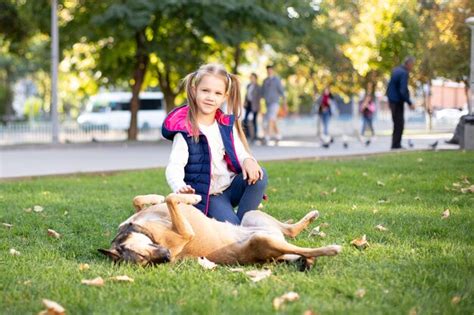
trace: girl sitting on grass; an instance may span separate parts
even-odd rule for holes
[[[208,216],[222,222],[226,221],[238,226],[247,211],[256,209],[262,199],[267,183],[267,176],[265,170],[261,168],[255,158],[251,156],[239,119],[241,112],[240,90],[238,77],[227,72],[221,64],[208,64],[202,66],[196,71],[187,75],[184,79],[185,90],[188,104],[177,108],[170,112],[163,123],[162,132],[164,137],[173,141],[172,150],[166,170],[167,181],[172,190],[177,193],[194,193],[200,195],[203,199],[195,206]],[[220,108],[226,101],[227,111],[233,114],[225,114]],[[238,207],[236,213],[233,207]]]

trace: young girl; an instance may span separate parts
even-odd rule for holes
[[[184,81],[188,104],[177,108],[169,113],[163,124],[162,133],[165,138],[173,141],[172,150],[166,172],[167,182],[175,193],[193,193],[201,195],[202,201],[195,206],[209,217],[239,225],[244,215],[247,211],[256,209],[261,201],[267,184],[267,175],[257,162],[249,153],[248,146],[239,120],[241,109],[239,81],[235,75],[228,73],[222,65],[216,64],[202,65],[197,71],[186,76]],[[233,114],[224,114],[220,108],[225,102],[227,103],[227,111]],[[238,205],[237,214],[233,209]]]

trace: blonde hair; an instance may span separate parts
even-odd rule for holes
[[[227,99],[227,112],[234,115],[235,119],[235,123],[239,136],[247,151],[250,152],[243,130],[240,120],[242,109],[240,93],[240,83],[238,77],[235,75],[227,72],[223,65],[211,63],[203,65],[196,71],[189,74],[184,78],[182,83],[184,86],[186,92],[189,109],[187,118],[191,127],[193,135],[193,138],[197,143],[199,139],[199,129],[196,117],[197,117],[198,107],[196,99],[195,89],[199,84],[204,76],[208,75],[212,75],[222,79],[225,83]]]

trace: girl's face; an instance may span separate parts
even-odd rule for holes
[[[226,99],[226,84],[223,79],[217,76],[213,75],[205,75],[198,84],[195,88],[195,92],[197,105],[198,109],[198,115],[203,116],[210,116],[214,117],[216,111],[219,109]]]

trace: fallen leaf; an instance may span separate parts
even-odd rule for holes
[[[312,310],[307,310],[305,311],[304,311],[303,315],[318,315],[318,313],[317,313]]]
[[[90,268],[89,264],[85,263],[81,263],[79,266],[79,270],[82,271],[84,271],[90,269]]]
[[[3,226],[7,228],[9,228],[13,227],[13,225],[8,223],[2,223]]]
[[[36,212],[42,212],[44,209],[42,206],[36,205],[33,207],[33,211]]]
[[[250,277],[250,278],[253,282],[257,282],[262,280],[270,276],[272,272],[270,269],[266,269],[262,270],[252,270],[245,272],[246,275]]]
[[[377,185],[381,186],[385,186],[385,183],[381,182],[383,181],[378,180],[377,183]]]
[[[63,315],[65,314],[65,310],[63,306],[54,301],[46,299],[42,299],[42,301],[43,305],[48,309],[42,312],[42,313],[50,315]]]
[[[320,194],[320,196],[327,196],[329,193],[326,191],[321,191]]]
[[[382,225],[380,224],[375,227],[375,228],[380,231],[388,231],[388,229]]]
[[[229,268],[229,271],[234,272],[244,272],[244,268],[236,267],[232,267],[234,268]]]
[[[263,209],[264,207],[262,203],[260,203],[257,208],[258,209]]]
[[[10,254],[14,256],[19,256],[21,253],[13,248],[12,247],[9,251]]]
[[[105,283],[102,277],[98,277],[90,280],[81,280],[81,284],[83,284],[91,286],[96,286],[100,287],[104,285]]]
[[[337,188],[335,186],[331,191],[332,193],[336,193],[337,192]]]
[[[320,226],[316,226],[318,227],[313,228],[311,232],[310,231],[309,236],[314,236],[312,235],[318,236],[323,238],[326,237],[326,233],[325,233],[321,231],[320,230]]]
[[[353,204],[351,208],[352,210],[356,210],[357,209],[357,205]]]
[[[363,298],[365,296],[366,292],[366,290],[362,288],[360,288],[357,290],[356,291],[354,295],[359,298]]]
[[[59,239],[60,238],[60,234],[57,232],[51,229],[48,229],[47,232],[48,235],[55,238]]]
[[[364,172],[363,171],[362,176],[366,176],[364,177],[368,176],[368,173]]]
[[[336,168],[336,172],[335,172],[337,176],[340,176],[341,175],[341,171],[337,169]]]
[[[474,185],[472,185],[468,188],[471,193],[474,193]]]
[[[25,208],[24,211],[27,212],[31,212],[32,210],[32,208]]]
[[[451,301],[452,304],[454,305],[459,304],[459,303],[461,300],[461,296],[454,296]]]
[[[23,285],[29,285],[33,282],[31,280],[27,280],[23,282]]]
[[[408,314],[411,315],[417,315],[417,309],[418,308],[414,307],[412,308],[411,308]]]
[[[204,269],[208,269],[211,270],[217,267],[217,264],[211,261],[204,257],[198,257],[198,261],[199,265],[201,265]]]
[[[465,175],[464,175],[460,177],[463,182],[463,183],[468,184],[470,184],[470,182],[467,176]]]
[[[331,225],[329,223],[325,222],[321,223],[319,226],[322,228],[328,227]]]
[[[126,275],[118,275],[120,276],[111,277],[110,280],[120,281],[125,282],[134,282],[134,279],[129,277]]]
[[[380,198],[382,199],[379,199],[377,203],[381,204],[385,203],[389,203],[389,200],[384,198]]]
[[[414,200],[420,201],[422,199],[418,196],[416,196],[415,195]]]
[[[460,188],[461,186],[461,184],[457,182],[456,182],[451,185],[457,188]]]
[[[289,291],[291,292],[288,292],[279,297],[273,299],[273,306],[275,310],[279,310],[284,303],[287,302],[291,302],[299,299],[299,294],[295,292]]]
[[[375,208],[371,211],[375,214],[378,213],[379,210],[376,208]]]
[[[445,209],[442,214],[442,219],[447,219],[450,215],[450,211],[449,209]]]
[[[446,191],[450,191],[451,189],[445,185],[444,188]]]
[[[354,245],[355,246],[359,249],[363,249],[369,246],[369,242],[368,244],[365,233],[361,238],[356,239],[352,240],[350,244]]]

